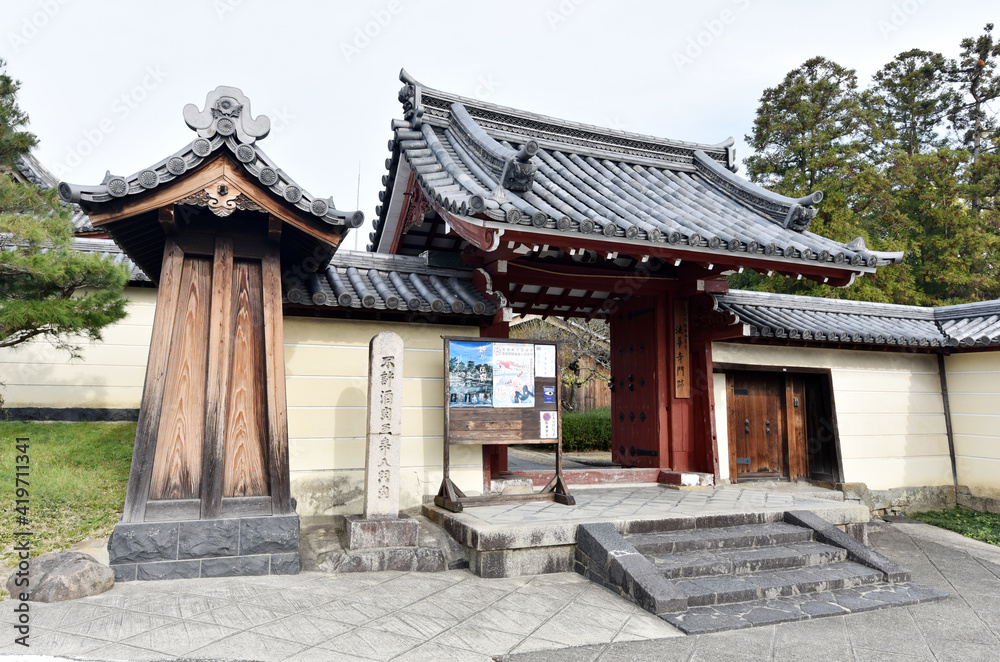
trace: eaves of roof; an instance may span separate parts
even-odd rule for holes
[[[946,348],[1000,345],[1000,300],[961,304],[934,308],[734,290],[724,294],[713,295],[718,309],[734,314],[738,323],[747,325],[751,336],[796,340],[871,345],[889,345]]]

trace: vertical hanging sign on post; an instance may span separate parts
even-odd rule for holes
[[[689,331],[688,304],[686,300],[675,300],[673,311],[673,340],[675,391],[675,398],[691,398],[690,381],[691,371],[689,347]]]

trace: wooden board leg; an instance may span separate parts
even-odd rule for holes
[[[466,497],[461,491],[447,476],[443,481],[438,493],[434,500],[435,505],[446,509],[453,512],[462,512],[463,507],[459,499]]]

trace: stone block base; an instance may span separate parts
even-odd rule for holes
[[[419,527],[417,521],[406,515],[402,515],[394,519],[367,519],[359,515],[347,515],[344,519],[344,529],[347,549],[351,550],[408,547],[416,547],[418,543],[418,531]]]
[[[714,475],[709,473],[672,471],[663,470],[658,474],[657,482],[673,488],[682,489],[690,489],[711,487],[714,486]]]
[[[297,574],[301,567],[299,552],[299,517],[295,514],[279,516],[160,522],[118,523],[108,541],[109,562],[117,581],[171,579],[279,574]]]

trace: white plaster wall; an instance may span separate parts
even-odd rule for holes
[[[974,496],[1000,499],[1000,350],[957,354],[946,357],[945,361],[959,485],[967,485]]]
[[[719,476],[723,482],[728,483],[730,474],[728,439],[728,426],[727,415],[728,409],[727,400],[726,377],[724,373],[714,373],[713,378],[714,399],[715,407],[715,420],[719,466]]]
[[[721,343],[713,343],[713,358],[716,363],[728,363],[747,367],[770,366],[830,369],[845,482],[865,482],[872,491],[906,487],[952,485],[951,467],[936,355],[910,352],[874,351]],[[728,446],[723,449],[720,437],[719,456],[728,456]]]
[[[444,379],[442,335],[478,337],[478,327],[387,323],[342,320],[284,317],[284,331],[291,487],[299,515],[360,513],[362,509],[366,438],[368,343],[375,334],[389,329],[402,337],[404,344],[402,402],[401,508],[420,506],[423,496],[436,494],[442,480]],[[480,446],[452,446],[451,451],[452,480],[463,490],[482,490],[482,454]]]
[[[129,302],[125,319],[104,329],[101,343],[82,338],[70,342],[81,347],[81,359],[72,360],[67,352],[58,350],[49,342],[36,339],[12,348],[0,349],[0,382],[6,407],[87,408],[139,408],[141,399],[156,301],[157,289],[132,287],[124,290]]]

